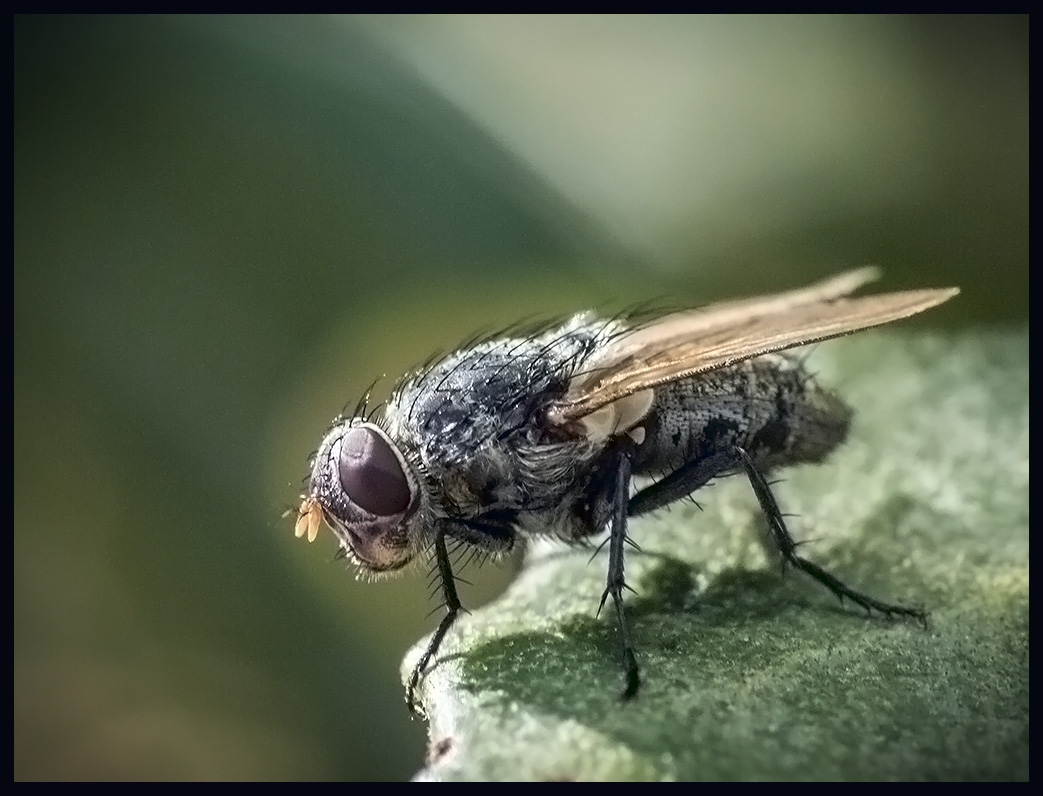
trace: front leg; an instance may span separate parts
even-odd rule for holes
[[[435,567],[441,582],[444,604],[446,612],[427,647],[417,663],[414,667],[407,688],[407,704],[412,713],[420,714],[415,697],[415,692],[420,678],[438,649],[447,632],[455,621],[462,607],[458,595],[446,544],[444,531],[439,527],[435,540]]]
[[[513,547],[514,531],[508,524],[499,522],[486,522],[452,519],[443,519],[437,523],[434,547],[436,576],[440,579],[443,602],[446,612],[427,647],[412,671],[407,688],[407,704],[411,712],[418,713],[415,691],[420,678],[437,652],[445,636],[463,609],[457,591],[446,541],[447,537],[468,543],[492,552],[507,552]]]

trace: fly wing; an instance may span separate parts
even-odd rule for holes
[[[948,300],[959,292],[958,288],[907,291],[853,299],[843,298],[876,275],[875,268],[852,271],[796,291],[712,305],[701,310],[676,314],[623,334],[585,364],[584,372],[575,376],[565,396],[551,408],[547,418],[556,425],[571,424],[613,404],[667,382],[702,373],[766,354],[833,338],[914,315]],[[629,423],[611,420],[610,434],[625,429]],[[650,406],[650,393],[639,403]],[[633,418],[632,408],[624,413]],[[599,419],[601,426],[610,421]]]

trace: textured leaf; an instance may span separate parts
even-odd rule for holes
[[[541,542],[532,547],[520,576],[497,602],[462,618],[449,635],[420,692],[431,717],[430,759],[417,778],[454,780],[839,779],[1028,779],[1029,520],[1028,334],[990,332],[949,339],[870,334],[823,346],[812,360],[822,382],[836,387],[858,410],[851,440],[823,465],[786,470],[775,490],[795,536],[808,541],[802,552],[852,585],[884,600],[924,606],[932,613],[927,631],[914,622],[864,616],[797,572],[780,573],[776,556],[762,544],[764,526],[751,490],[742,478],[729,478],[697,493],[703,512],[688,502],[631,523],[631,534],[642,551],[627,551],[628,613],[644,678],[639,697],[623,704],[614,619],[609,610],[595,618],[607,567],[607,553]],[[402,668],[406,675],[427,639],[412,650]]]

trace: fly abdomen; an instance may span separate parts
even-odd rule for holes
[[[761,469],[805,462],[819,462],[845,439],[851,419],[851,409],[838,398],[817,385],[797,358],[775,353],[656,387],[653,405],[644,424],[645,436],[634,457],[635,472],[646,476],[673,471],[685,463],[738,446],[746,450]]]

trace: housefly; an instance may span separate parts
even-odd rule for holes
[[[460,544],[494,555],[511,550],[519,538],[547,533],[578,543],[608,528],[608,573],[598,612],[611,597],[619,632],[625,698],[634,697],[640,686],[639,668],[624,610],[624,560],[628,520],[685,498],[716,477],[743,472],[752,486],[782,560],[867,611],[925,621],[923,610],[884,602],[857,591],[799,554],[765,474],[785,465],[820,462],[845,439],[852,416],[848,405],[816,383],[789,349],[895,321],[929,309],[958,294],[958,288],[916,290],[856,298],[849,295],[878,276],[874,268],[862,268],[793,291],[731,301],[640,322],[578,314],[562,324],[530,334],[503,335],[460,350],[403,378],[379,413],[368,413],[361,404],[353,415],[338,417],[318,448],[296,522],[295,534],[313,540],[322,524],[329,526],[346,555],[366,573],[395,573],[420,554],[431,550],[446,612],[408,680],[407,702],[415,710],[416,687],[461,610],[449,549]],[[634,476],[652,477],[651,483],[631,495]]]

